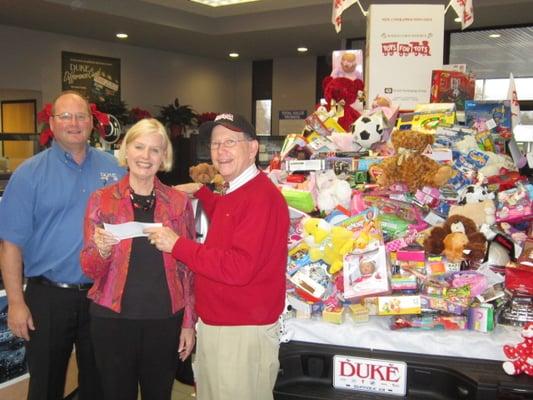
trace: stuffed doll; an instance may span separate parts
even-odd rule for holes
[[[510,375],[517,375],[523,373],[533,377],[533,322],[527,322],[522,330],[521,334],[524,340],[516,345],[504,345],[503,349],[505,356],[511,360],[509,361],[505,361],[502,366],[505,372]]]
[[[396,152],[395,156],[388,157],[374,168],[374,173],[377,184],[384,188],[388,188],[392,185],[398,183],[406,184],[409,190],[413,192],[425,186],[429,186],[438,188],[447,182],[453,176],[453,169],[448,165],[443,165],[422,154],[427,147],[433,143],[434,139],[432,135],[414,131],[402,130],[395,130],[391,136],[391,142]]]
[[[473,261],[478,261],[483,259],[485,255],[487,241],[483,233],[479,232],[474,221],[462,215],[449,216],[442,227],[435,227],[431,230],[430,234],[424,241],[424,246],[426,253],[436,255],[442,254],[446,256],[447,260],[453,262],[459,262],[464,260]]]
[[[373,101],[371,105],[371,114],[378,113],[382,113],[384,117],[385,121],[385,128],[383,132],[383,140],[386,141],[389,137],[392,130],[395,125],[399,112],[399,106],[393,105],[391,100],[387,97],[377,95]]]
[[[189,168],[189,174],[194,183],[195,182],[205,184],[212,184],[216,190],[220,190],[224,184],[224,180],[213,165],[206,163],[201,163],[196,165]]]
[[[342,116],[339,116],[338,121],[339,125],[347,132],[349,132],[353,123],[359,118],[360,114],[352,105],[355,103],[358,97],[358,92],[364,89],[364,83],[359,79],[353,80],[346,78],[335,78],[328,76],[324,78],[322,83],[324,99],[327,101],[325,106],[328,112],[334,107],[343,107]]]

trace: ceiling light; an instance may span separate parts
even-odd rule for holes
[[[257,1],[259,0],[190,0],[190,1],[202,4],[208,6],[213,7],[217,7],[233,5],[250,2]]]
[[[124,39],[128,38],[128,34],[124,33],[118,33],[117,32],[116,37],[120,39]]]
[[[234,52],[230,52],[232,53],[229,53],[229,57],[233,58],[237,58],[239,57],[239,53]]]
[[[307,49],[309,48],[305,47],[301,46],[303,47],[298,47],[297,50],[298,52],[303,53],[307,52],[309,50]]]
[[[461,22],[461,18],[459,17],[457,17],[453,20],[456,22],[460,23]]]
[[[494,33],[496,34],[490,34],[489,37],[492,38],[497,38],[501,37],[501,34],[500,34]]]

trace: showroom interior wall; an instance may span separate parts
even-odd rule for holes
[[[6,95],[13,95],[15,90],[36,91],[41,93],[42,102],[46,103],[52,100],[61,90],[61,51],[68,51],[117,58],[121,59],[121,97],[129,107],[141,107],[157,113],[157,106],[169,104],[177,95],[183,104],[189,104],[199,112],[233,110],[250,117],[251,113],[251,62],[218,60],[131,46],[119,43],[111,43],[0,25],[0,52],[1,56],[0,71],[0,100],[4,100]],[[38,103],[38,109],[43,105]]]
[[[316,69],[316,57],[310,56],[300,56],[296,57],[279,58],[273,60],[272,109],[272,132],[275,136],[279,131],[279,122],[278,115],[280,110],[307,110],[308,115],[315,111]]]

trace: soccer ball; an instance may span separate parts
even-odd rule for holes
[[[374,144],[382,141],[384,126],[385,125],[382,116],[378,113],[368,116],[362,116],[355,121],[352,129],[354,138],[354,142],[364,148],[370,148]]]

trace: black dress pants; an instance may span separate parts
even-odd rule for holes
[[[95,349],[96,362],[102,381],[104,395],[103,400],[136,400],[140,386],[142,400],[170,400],[177,365],[178,349],[182,312],[177,316],[166,319],[137,319],[109,318],[92,316],[91,331]]]
[[[78,369],[78,400],[85,400],[102,399],[102,394],[100,382],[96,367],[93,348],[90,336],[89,311],[89,302],[86,290],[70,289],[52,287],[33,282],[28,282],[25,293],[25,299],[31,313],[36,330],[30,332],[30,341],[26,342],[27,359],[30,378],[28,400],[58,400],[63,399],[67,365],[75,344]]]

